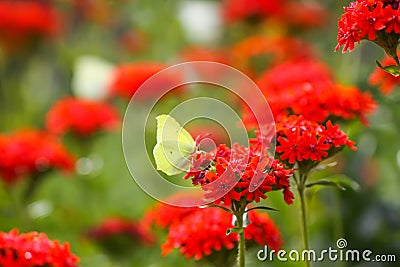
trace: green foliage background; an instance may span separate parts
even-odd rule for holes
[[[342,237],[346,238],[351,248],[370,249],[375,253],[394,254],[400,259],[400,90],[386,97],[367,83],[368,75],[375,69],[375,59],[381,59],[384,53],[375,45],[363,41],[352,53],[344,54],[332,52],[336,44],[337,18],[348,1],[321,1],[332,12],[324,27],[292,33],[315,45],[321,59],[331,67],[337,80],[349,85],[356,85],[365,90],[371,91],[379,104],[377,113],[369,118],[371,124],[367,128],[357,121],[342,125],[359,149],[355,152],[345,150],[338,159],[339,165],[336,169],[360,184],[360,191],[340,191],[334,188],[314,189],[309,195],[311,247],[318,249],[334,247],[337,239]],[[100,25],[91,21],[83,21],[54,41],[40,43],[19,55],[10,57],[0,50],[0,67],[1,99],[0,128],[3,134],[25,126],[43,127],[44,119],[49,108],[57,99],[71,94],[71,80],[74,61],[81,55],[92,54],[116,63],[139,61],[158,61],[176,64],[179,51],[191,42],[187,39],[177,18],[178,0],[137,0],[133,1],[103,1],[112,9],[117,21],[114,25]],[[108,216],[120,215],[139,220],[155,202],[139,188],[130,176],[123,157],[120,131],[110,133],[103,133],[90,140],[90,149],[84,153],[75,139],[69,136],[64,139],[69,149],[79,155],[88,154],[100,158],[103,165],[100,172],[88,175],[66,175],[54,172],[49,173],[30,203],[44,203],[51,206],[51,212],[45,216],[33,219],[26,216],[25,206],[18,200],[26,183],[21,183],[10,191],[5,185],[0,185],[0,230],[5,231],[15,228],[25,231],[37,230],[47,233],[50,238],[70,242],[72,251],[81,258],[81,265],[102,267],[133,266],[165,267],[174,266],[206,266],[193,260],[187,260],[176,251],[167,257],[161,257],[159,245],[147,247],[140,246],[132,247],[131,254],[124,258],[113,259],[82,236],[85,231]],[[282,232],[287,250],[301,248],[301,238],[298,203],[287,207],[279,193],[273,193],[264,204],[277,208],[280,212],[269,212]],[[128,31],[146,33],[146,48],[137,53],[121,50],[116,39],[119,28]],[[299,263],[257,262],[255,250],[248,253],[249,266],[303,266]],[[356,263],[326,263],[315,263],[314,266],[391,266],[390,264],[380,265]],[[236,33],[228,32],[227,37],[211,45],[216,46],[234,41]],[[127,104],[124,100],[113,100],[122,116]],[[60,7],[67,15],[73,13],[66,4]],[[315,174],[321,177],[333,174],[331,170]],[[158,242],[162,243],[166,236],[160,233]]]

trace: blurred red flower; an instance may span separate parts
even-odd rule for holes
[[[60,244],[57,240],[53,241],[49,240],[47,236],[43,233],[31,232],[18,234],[18,230],[14,229],[8,233],[4,232],[0,232],[0,266],[7,267],[45,267],[49,266],[56,267],[76,267],[79,261],[78,257],[71,253],[68,243]]]
[[[89,230],[86,234],[87,237],[98,245],[106,252],[117,259],[131,255],[135,249],[143,245],[151,245],[154,241],[154,237],[150,232],[148,228],[144,228],[141,224],[131,219],[116,217],[111,217],[106,219],[96,226]]]
[[[282,16],[284,12],[284,2],[277,0],[267,0],[269,1],[261,0],[250,0],[246,1],[240,0],[224,0],[223,3],[223,16],[227,22],[234,22],[243,20],[252,19],[261,20],[267,17],[276,16]]]
[[[206,47],[198,46],[190,46],[192,47],[187,47],[181,52],[180,57],[183,61],[209,61],[216,62],[229,65],[230,64],[229,53],[228,54],[226,50],[218,50]]]
[[[357,118],[366,123],[366,116],[371,113],[376,109],[376,104],[369,92],[362,92],[356,87],[349,87],[338,84],[333,81],[330,70],[323,64],[315,60],[308,60],[293,61],[285,62],[270,69],[263,74],[259,79],[257,83],[268,101],[274,116],[279,121],[279,117],[294,114],[303,115],[305,119],[319,122],[323,122],[330,118],[354,119]],[[255,126],[254,119],[249,111],[245,110],[244,120],[250,128]]]
[[[24,42],[31,37],[39,37],[52,36],[59,32],[60,28],[60,17],[55,10],[51,7],[42,3],[42,1],[0,1],[0,41],[5,41],[9,44],[19,44]]]
[[[356,151],[356,148],[353,141],[349,140],[346,134],[340,130],[338,125],[334,126],[329,120],[325,125],[306,120],[301,116],[293,116],[281,118],[283,119],[276,124],[277,134],[277,142],[276,151],[279,155],[280,159],[284,161],[286,160],[291,164],[302,161],[307,160],[319,162],[339,151],[345,146],[347,146]]]
[[[166,229],[172,225],[179,222],[183,220],[183,218],[196,211],[200,209],[196,207],[178,207],[165,204],[159,202],[153,207],[146,212],[141,222],[142,227],[147,229],[151,229],[152,224],[153,225],[163,229]]]
[[[111,85],[111,94],[114,95],[123,97],[129,100],[135,93],[142,84],[149,78],[158,72],[166,68],[167,66],[163,64],[159,63],[155,63],[145,62],[146,63],[141,63],[123,64],[116,67],[114,76],[115,75]],[[166,81],[159,81],[159,84],[162,85]],[[148,95],[151,96],[153,92],[148,92]],[[155,92],[158,88],[154,88]],[[173,77],[170,78],[173,79]]]
[[[330,112],[329,116],[333,117],[337,117],[348,120],[349,119],[360,119],[366,126],[368,123],[367,116],[373,113],[377,109],[377,104],[370,93],[371,92],[362,92],[358,87],[352,86],[346,86],[339,84],[335,84],[334,88],[331,90],[321,92],[321,103],[326,104],[326,109]]]
[[[183,218],[181,221],[174,224],[170,227],[166,242],[162,246],[162,254],[167,255],[175,248],[179,248],[180,252],[188,258],[193,258],[198,260],[216,253],[225,249],[229,250],[233,249],[238,241],[238,236],[236,233],[226,234],[227,229],[232,228],[232,214],[217,208],[207,208],[203,209],[199,209]],[[245,229],[245,237],[248,242],[253,242],[262,246],[267,245],[273,249],[279,250],[282,243],[280,232],[268,215],[259,213],[252,210],[249,214],[250,223]]]
[[[50,169],[60,169],[66,171],[72,171],[74,167],[74,159],[68,152],[64,146],[54,137],[47,133],[36,130],[22,130],[10,135],[0,135],[0,174],[5,182],[11,184],[15,182],[20,178],[24,176],[32,176]]]
[[[328,11],[318,2],[308,3],[304,3],[301,1],[291,0],[293,1],[265,0],[250,0],[246,1],[238,0],[225,0],[223,3],[222,9],[224,19],[229,23],[241,21],[258,22],[268,19],[273,19],[285,25],[304,27],[313,27],[322,25],[326,19]]]
[[[248,213],[248,218],[250,223],[245,229],[245,237],[247,241],[253,242],[260,246],[268,245],[272,250],[279,251],[283,243],[279,229],[275,224],[273,220],[271,219],[267,213],[262,213],[254,210],[249,212]]]
[[[232,60],[234,65],[252,77],[254,77],[258,74],[265,71],[269,66],[273,66],[279,63],[289,60],[297,60],[309,58],[313,58],[314,52],[312,47],[307,43],[295,38],[280,36],[273,36],[269,37],[262,35],[255,35],[247,38],[236,44],[232,49]]]
[[[198,260],[205,256],[209,255],[214,251],[212,250],[218,251],[224,248],[229,249],[233,249],[238,239],[236,234],[225,235],[228,228],[232,228],[232,215],[216,208],[207,208],[189,215],[180,222],[175,224],[170,227],[166,242],[162,246],[162,255],[166,256],[175,248],[179,248],[181,254],[185,255],[188,258],[192,257]]]
[[[369,80],[369,84],[373,86],[379,86],[380,91],[385,94],[389,94],[395,87],[399,85],[400,81],[400,77],[396,77],[390,74],[378,67],[376,67],[375,71],[370,75]],[[394,65],[396,64],[395,60],[389,57],[385,57],[385,59],[380,63],[384,66]]]
[[[301,27],[301,28],[308,27],[315,27],[323,25],[326,22],[329,15],[328,10],[323,7],[319,2],[295,1],[285,1],[285,13],[282,19],[283,22],[291,25]]]
[[[121,33],[121,34],[118,38],[118,45],[121,49],[126,51],[130,53],[137,53],[141,52],[147,48],[148,46],[148,37],[146,33],[142,31],[137,30],[133,32],[130,30],[126,31],[128,32]]]
[[[46,120],[46,126],[49,132],[56,134],[64,134],[69,131],[81,136],[89,136],[101,130],[108,130],[115,129],[119,124],[120,119],[117,110],[108,103],[83,99],[68,97],[57,102],[48,112]]]
[[[97,226],[88,231],[87,236],[95,241],[101,242],[106,241],[117,236],[127,237],[135,241],[138,241],[144,244],[152,244],[155,238],[135,221],[130,219],[115,217],[111,217],[103,221]]]
[[[90,21],[94,22],[103,26],[109,26],[115,23],[116,18],[111,5],[110,5],[104,0],[63,0],[68,2],[75,7],[76,12],[79,17],[84,19]]]

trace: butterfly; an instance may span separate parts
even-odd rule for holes
[[[192,137],[187,130],[186,130],[171,116],[163,114],[156,117],[157,123],[157,142],[153,149],[153,153],[157,169],[170,176],[178,174],[189,169],[191,162],[191,160],[196,153],[197,148],[196,146],[196,142]]]

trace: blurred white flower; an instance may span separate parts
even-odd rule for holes
[[[82,157],[77,160],[76,165],[76,170],[78,174],[83,175],[91,175],[96,176],[100,174],[104,164],[103,160],[100,156],[95,154],[92,154],[88,157]]]
[[[40,200],[30,204],[27,208],[29,216],[34,219],[42,218],[48,216],[54,209],[53,204],[50,202],[46,200]]]
[[[72,90],[75,96],[81,98],[93,100],[101,100],[106,98],[109,94],[109,85],[112,81],[114,66],[110,63],[105,60],[98,57],[89,55],[85,55],[80,57],[76,60],[73,72],[72,85]]]
[[[220,35],[222,27],[221,10],[221,6],[219,2],[213,1],[192,0],[188,1],[182,1],[180,7],[179,5],[178,17],[183,28],[189,41],[196,43],[210,43],[216,40]]]

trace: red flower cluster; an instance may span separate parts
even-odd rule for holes
[[[329,121],[324,125],[309,121],[300,116],[293,116],[282,118],[282,120],[276,124],[277,130],[277,143],[276,152],[278,152],[281,160],[286,160],[291,164],[293,164],[297,161],[311,160],[312,161],[319,162],[323,159],[328,157],[340,150],[346,145],[355,151],[354,142],[349,140],[345,133],[339,129],[339,125],[334,125]]]
[[[250,0],[246,1],[236,0],[225,0],[223,3],[223,16],[228,23],[246,20],[250,20],[261,21],[268,18],[272,18],[289,25],[296,25],[304,27],[320,26],[326,17],[326,11],[322,6],[317,3],[302,3],[299,1],[287,1],[271,0],[267,1],[263,0]]]
[[[55,267],[76,267],[76,264],[80,259],[71,253],[68,242],[62,245],[56,240],[54,241],[49,240],[47,236],[43,233],[32,232],[26,233],[18,234],[18,230],[14,229],[8,233],[0,232],[0,266],[7,267]]]
[[[108,218],[99,225],[89,231],[87,235],[90,238],[98,242],[107,241],[107,239],[111,239],[118,236],[123,237],[128,237],[134,241],[138,241],[144,244],[150,244],[154,242],[154,238],[149,232],[142,228],[140,224],[134,221],[129,219],[119,218]]]
[[[246,148],[237,144],[233,145],[232,150],[225,145],[219,145],[213,152],[199,154],[196,160],[194,160],[190,169],[184,178],[192,177],[192,181],[194,185],[200,185],[205,192],[205,197],[210,199],[219,198],[214,201],[217,204],[222,203],[227,206],[231,206],[232,200],[239,201],[243,198],[249,203],[259,201],[267,198],[266,193],[273,190],[283,190],[284,198],[287,204],[292,204],[294,196],[290,190],[289,178],[292,176],[292,169],[287,169],[285,165],[262,154],[261,147],[261,139],[252,139],[250,148]],[[269,170],[266,173],[267,166],[271,166]],[[218,198],[222,193],[225,193],[222,197]]]
[[[278,251],[283,244],[279,230],[272,219],[268,215],[267,213],[263,213],[254,211],[250,211],[248,214],[248,218],[250,223],[245,229],[245,237],[247,241],[253,242],[260,246],[269,245],[267,246],[273,250]]]
[[[389,94],[394,88],[400,84],[400,77],[396,77],[390,74],[378,67],[377,67],[374,72],[370,75],[369,80],[369,84],[373,86],[379,86],[381,92],[385,94]],[[394,65],[396,64],[395,60],[389,57],[387,57],[380,63],[385,66]]]
[[[346,119],[359,118],[366,123],[365,116],[375,110],[376,106],[375,102],[372,97],[368,92],[361,92],[357,87],[348,87],[335,83],[332,78],[329,69],[324,65],[314,60],[301,60],[299,61],[291,61],[278,65],[264,73],[257,82],[258,86],[262,91],[268,101],[275,118],[279,121],[279,117],[291,114],[303,115],[305,119],[312,120],[318,122],[323,122],[330,118],[341,118]],[[254,119],[249,111],[245,111],[245,121],[249,128],[254,126]]]
[[[56,134],[64,134],[69,131],[82,136],[89,136],[100,130],[105,130],[114,129],[119,123],[119,117],[115,108],[107,103],[81,99],[77,99],[69,97],[58,101],[50,110],[47,115],[46,127],[49,131]]]
[[[201,259],[203,256],[210,255],[213,250],[220,251],[223,247],[229,249],[233,249],[238,239],[237,234],[226,235],[226,230],[232,227],[232,215],[216,208],[208,208],[188,215],[184,220],[171,226],[168,234],[167,241],[162,246],[162,254],[167,255],[175,248],[179,248],[181,253],[182,254],[189,258],[193,257],[197,260]]]
[[[354,2],[351,2],[349,6],[344,8],[345,12],[341,17],[338,23],[338,43],[335,49],[337,51],[342,45],[343,47],[342,52],[353,51],[355,42],[359,43],[361,39],[367,39],[375,42],[385,48],[388,48],[394,45],[397,47],[398,39],[397,35],[400,31],[399,1],[387,0],[358,0]],[[390,37],[389,34],[395,34]],[[394,40],[390,40],[393,36]]]
[[[175,248],[179,248],[181,253],[188,258],[194,257],[197,260],[223,249],[233,249],[238,241],[238,236],[236,233],[226,234],[227,229],[232,228],[232,215],[218,208],[197,209],[198,210],[189,214],[178,223],[174,224],[170,227],[166,242],[162,246],[162,254],[167,255]],[[250,223],[245,229],[245,237],[247,241],[255,243],[262,246],[267,245],[273,249],[278,250],[282,244],[280,233],[273,221],[269,218],[267,214],[263,214],[253,211],[248,214]]]
[[[46,36],[53,35],[58,32],[60,23],[58,14],[51,8],[37,1],[11,1],[0,1],[0,39],[14,41],[22,42],[30,37],[39,36]]]
[[[25,175],[31,176],[53,168],[58,168],[67,171],[73,170],[74,164],[74,159],[67,151],[65,147],[56,139],[47,133],[42,132],[35,130],[25,130],[9,135],[0,135],[0,174],[5,182],[10,184],[15,182],[20,178]]]
[[[132,64],[124,64],[117,67],[114,72],[114,77],[112,82],[110,86],[111,88],[111,94],[123,97],[129,100],[146,80],[158,72],[166,68],[167,66],[163,64],[157,63],[134,63]],[[161,86],[164,81],[160,81]],[[151,97],[152,92],[148,92]],[[154,90],[158,90],[155,87]]]

